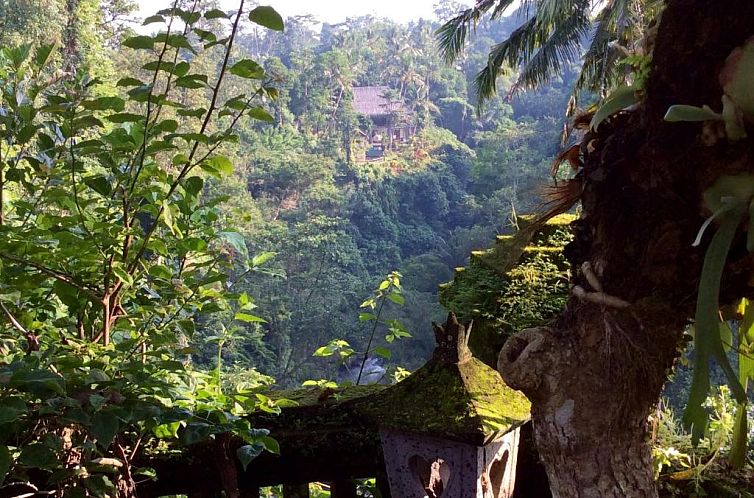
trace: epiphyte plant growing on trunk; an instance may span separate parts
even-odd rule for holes
[[[744,464],[747,439],[747,381],[754,377],[754,369],[750,358],[753,320],[751,306],[745,298],[739,306],[741,320],[738,327],[739,371],[735,372],[727,358],[726,351],[732,347],[733,335],[727,323],[720,321],[719,308],[720,283],[731,246],[741,224],[748,217],[746,249],[754,253],[754,176],[744,173],[734,175],[720,175],[704,193],[704,206],[711,214],[702,226],[693,245],[699,245],[706,230],[714,221],[719,223],[706,252],[699,287],[696,313],[694,338],[696,357],[688,405],[684,414],[684,422],[697,440],[703,436],[708,423],[708,414],[703,405],[710,388],[709,359],[714,358],[724,371],[738,405],[731,461],[739,467]],[[731,143],[747,138],[746,123],[754,123],[754,100],[750,92],[754,85],[754,38],[750,38],[744,45],[735,49],[728,57],[718,79],[723,90],[721,112],[717,113],[708,106],[700,107],[678,104],[670,106],[664,120],[671,122],[703,122],[703,135],[706,145],[713,146],[726,137]]]
[[[229,286],[231,274],[244,275],[255,266],[239,233],[219,228],[218,204],[223,199],[203,200],[204,178],[230,174],[233,162],[221,152],[237,138],[233,130],[243,117],[272,122],[264,106],[278,94],[258,62],[234,56],[234,44],[243,18],[272,30],[283,30],[282,19],[270,6],[246,11],[242,0],[236,12],[187,10],[174,6],[146,19],[145,24],[161,24],[159,33],[128,38],[123,44],[148,59],[139,72],[116,83],[123,95],[103,95],[83,71],[73,75],[54,70],[55,46],[5,48],[0,53],[0,233],[0,490],[13,494],[41,492],[81,496],[134,495],[139,472],[148,478],[149,470],[138,468],[144,447],[154,447],[156,439],[189,444],[234,434],[247,442],[237,453],[244,466],[264,449],[275,451],[277,444],[238,415],[258,408],[260,399],[247,392],[220,394],[212,387],[212,376],[193,371],[188,360],[195,316],[230,309],[230,303],[245,299]],[[221,60],[216,75],[192,71],[192,62],[203,53]],[[228,97],[225,82],[235,78],[246,92]],[[256,317],[241,313],[237,321],[258,321]],[[223,483],[232,497],[233,483]]]
[[[693,311],[690,296],[697,296],[702,272],[703,257],[691,244],[700,226],[699,214],[704,208],[703,193],[722,175],[746,174],[751,171],[751,140],[728,143],[718,140],[713,150],[693,126],[671,125],[662,119],[669,106],[680,103],[713,103],[720,98],[719,70],[733,49],[751,36],[752,4],[730,0],[710,1],[668,0],[656,28],[647,29],[646,45],[652,55],[645,86],[634,112],[620,112],[588,130],[577,152],[580,162],[578,192],[567,200],[581,200],[583,217],[574,225],[574,242],[569,245],[567,257],[575,269],[574,288],[583,291],[571,297],[559,318],[544,326],[521,331],[505,343],[497,364],[506,383],[521,390],[531,399],[535,438],[554,496],[658,496],[649,467],[647,417],[681,348],[682,331]],[[744,270],[749,270],[749,256],[744,254],[738,236],[724,266],[733,270],[713,298],[750,295]],[[523,2],[538,14],[550,1]],[[555,31],[541,32],[542,38],[531,38],[537,47]],[[529,29],[525,23],[512,37],[521,40]],[[513,68],[531,56],[531,52],[512,61]],[[621,295],[616,307],[603,297]],[[490,8],[507,2],[478,2]],[[556,2],[569,12],[573,2]],[[605,2],[612,5],[641,4],[632,2]],[[504,41],[498,54],[511,44]]]

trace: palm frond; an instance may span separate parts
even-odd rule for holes
[[[577,108],[579,94],[585,90],[603,95],[620,80],[620,76],[617,61],[626,55],[619,47],[625,45],[627,41],[626,34],[634,27],[629,13],[638,0],[610,0],[599,13],[596,19],[589,46],[584,54],[581,71],[574,86],[569,107],[569,115]]]
[[[539,42],[543,41],[543,35],[538,27],[536,14],[527,20],[504,41],[493,46],[490,52],[487,65],[476,77],[474,84],[477,96],[478,109],[483,102],[495,95],[497,90],[496,85],[497,78],[502,72],[505,67],[515,67],[520,61],[529,59]]]
[[[563,21],[554,23],[554,28],[547,39],[524,64],[520,71],[518,76],[509,93],[509,97],[521,89],[535,88],[547,82],[553,74],[558,73],[564,65],[577,61],[581,55],[581,40],[588,34],[591,24],[587,12],[583,9],[576,8],[571,10],[572,14]]]
[[[439,50],[445,62],[449,64],[456,60],[461,54],[469,32],[473,30],[484,14],[494,7],[493,14],[493,18],[501,15],[510,5],[514,3],[514,0],[479,0],[474,7],[465,10],[455,17],[449,20],[439,28],[435,33]]]
[[[536,5],[536,13],[540,24],[545,25],[553,25],[563,21],[571,17],[579,11],[586,16],[586,12],[589,7],[590,2],[585,0],[537,0]]]

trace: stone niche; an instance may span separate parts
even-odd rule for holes
[[[392,430],[381,430],[381,437],[391,493],[393,497],[414,498],[508,498],[512,496],[515,484],[516,457],[518,449],[519,429],[514,429],[498,440],[480,446]]]
[[[528,418],[529,404],[522,394],[507,387],[497,372],[472,356],[467,346],[470,326],[464,327],[451,315],[444,326],[435,325],[437,346],[432,360],[406,380],[378,395],[386,412],[380,423],[380,436],[391,495],[398,498],[512,498],[514,490],[521,425]]]

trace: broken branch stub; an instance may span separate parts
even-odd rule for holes
[[[551,350],[551,329],[544,327],[538,327],[523,330],[508,339],[499,354],[497,368],[507,385],[523,392],[530,398],[540,391],[542,380],[547,371],[553,368],[551,355],[547,353]]]

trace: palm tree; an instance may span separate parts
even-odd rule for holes
[[[489,55],[488,63],[477,75],[475,82],[479,105],[497,93],[496,78],[509,68],[521,68],[509,92],[509,96],[520,90],[535,88],[547,82],[551,76],[560,72],[565,65],[581,60],[581,72],[575,84],[569,105],[569,114],[576,108],[579,94],[585,90],[603,97],[609,89],[626,81],[627,76],[618,63],[629,55],[645,55],[642,39],[647,28],[656,17],[662,3],[658,0],[522,0],[516,14],[522,18],[522,24],[510,34],[507,39],[493,46]],[[445,60],[449,63],[457,59],[461,54],[468,35],[489,11],[493,20],[500,18],[515,4],[515,0],[478,0],[475,6],[464,11],[444,24],[437,32],[440,49]]]

